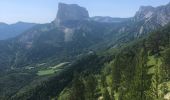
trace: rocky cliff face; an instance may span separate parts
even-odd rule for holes
[[[155,13],[154,10],[155,12],[155,8],[151,6],[141,6],[139,10],[140,11],[137,11],[135,16],[134,19],[135,21],[139,21],[148,19],[152,18],[154,13]]]
[[[166,25],[170,22],[170,2],[169,4],[162,6],[156,7],[148,6],[144,6],[140,7],[139,11],[137,12],[133,18],[132,22],[136,24],[135,25],[134,27],[136,27],[134,31],[134,37],[140,37],[150,32]]]
[[[169,23],[170,21],[170,2],[169,4],[162,6],[157,7],[145,6],[140,7],[139,11],[137,12],[134,18],[135,21],[143,21],[143,19],[146,23],[151,21],[155,21],[155,23],[160,25],[163,26]]]
[[[79,6],[76,4],[69,4],[59,3],[58,7],[58,11],[57,16],[54,22],[56,25],[57,23],[57,25],[62,23],[66,21],[75,20],[87,20],[89,17],[88,11],[84,8]]]

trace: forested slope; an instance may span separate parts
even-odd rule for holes
[[[157,31],[153,32],[147,37],[134,42],[127,45],[121,48],[120,52],[114,52],[115,56],[112,56],[114,60],[105,63],[102,69],[100,75],[92,72],[90,74],[85,72],[77,76],[75,76],[71,84],[66,88],[61,93],[58,99],[61,100],[93,100],[97,99],[104,100],[163,100],[167,95],[170,91],[170,34],[170,26],[166,26],[166,27]],[[114,50],[112,49],[108,51],[112,54]]]

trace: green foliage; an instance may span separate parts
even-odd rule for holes
[[[83,81],[77,76],[79,75],[75,75],[75,80],[74,78],[72,87],[71,91],[72,89],[71,94],[69,100],[85,100],[85,87]]]
[[[9,72],[11,73],[6,74],[8,73],[4,74],[4,76],[2,77],[0,77],[0,88],[1,86],[0,91],[0,100],[5,100],[14,94],[20,89],[24,86],[26,85],[33,80],[36,75],[31,73],[14,72],[13,72]]]
[[[170,80],[170,49],[167,49],[164,54],[164,58],[163,56],[164,62],[164,69],[163,69],[165,72],[166,81]]]
[[[102,98],[105,100],[162,100],[164,95],[169,92],[169,88],[167,82],[169,79],[169,51],[169,38],[170,32],[169,28],[165,28],[156,32],[152,33],[150,36],[140,40],[132,43],[132,44],[126,46],[118,52],[115,52],[115,55],[112,56],[113,60],[106,62],[105,63],[97,82],[100,83],[98,87],[100,91],[95,91],[95,93],[99,95],[95,98]],[[109,52],[100,54],[108,55],[107,54],[111,53],[110,49]],[[91,83],[91,87],[95,87],[92,81]],[[87,100],[89,100],[88,96],[85,96]],[[88,80],[84,79],[84,80],[86,84],[86,82]],[[88,75],[91,74],[92,73],[88,73]],[[85,84],[85,89],[87,85]]]
[[[97,82],[96,78],[92,75],[91,75],[87,77],[86,77],[85,81],[86,95],[86,100],[95,100],[96,97],[95,96],[96,90]]]
[[[112,100],[110,97],[109,93],[107,88],[104,88],[103,91],[103,100]]]

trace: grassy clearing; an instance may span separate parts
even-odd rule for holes
[[[55,69],[58,68],[61,68],[66,65],[70,63],[68,62],[64,62],[62,63],[61,63],[55,66],[49,68]]]
[[[54,74],[56,71],[52,69],[48,69],[46,70],[42,70],[38,71],[37,75],[41,76]]]
[[[65,66],[69,64],[69,62],[65,62],[61,63],[55,66],[47,68],[48,69],[39,70],[37,73],[38,76],[42,76],[49,75],[53,74],[59,71],[60,70],[64,69],[64,65]]]

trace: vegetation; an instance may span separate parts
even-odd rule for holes
[[[98,52],[92,52],[85,55],[79,57],[76,61],[69,63],[67,62],[58,64],[54,63],[34,64],[31,65],[35,67],[29,67],[26,69],[23,68],[19,69],[14,69],[13,72],[4,72],[7,76],[3,78],[1,74],[1,80],[5,80],[0,83],[1,87],[3,87],[0,92],[4,93],[4,90],[8,90],[4,95],[0,96],[0,99],[25,100],[94,100],[98,99],[105,100],[162,100],[166,94],[170,93],[170,69],[169,71],[170,61],[170,26],[168,26],[160,30],[152,33],[148,37],[135,41],[126,45],[126,44],[117,48],[112,48]],[[19,82],[12,89],[13,80]],[[8,86],[3,85],[6,83],[5,79],[9,82]],[[20,75],[15,73],[20,72]],[[27,81],[23,80],[27,79]]]
[[[113,60],[106,62],[105,63],[102,68],[100,74],[92,72],[93,73],[86,72],[80,73],[79,76],[81,79],[86,89],[91,91],[81,91],[84,93],[78,94],[79,96],[82,94],[84,98],[82,99],[77,99],[78,100],[83,100],[83,99],[88,100],[98,99],[107,100],[163,100],[165,95],[169,93],[170,93],[170,87],[169,89],[170,83],[169,85],[170,78],[169,74],[170,74],[169,66],[170,58],[169,43],[170,45],[170,26],[167,27],[162,29],[158,31],[154,32],[149,36],[145,38],[133,43],[128,46],[126,46],[119,52],[114,52],[115,56],[112,56]],[[63,98],[67,92],[68,91],[72,92],[72,89],[74,85],[72,85],[63,90],[60,95],[59,98]],[[94,76],[95,76],[93,80],[91,77],[91,82],[87,82],[86,77],[84,74],[88,74],[89,77]],[[73,80],[71,84],[76,84]],[[87,83],[92,84],[88,87]],[[95,82],[94,81],[94,80],[99,80]],[[111,54],[110,49],[109,52]],[[72,99],[68,99],[66,100],[70,100]],[[77,95],[76,92],[75,95]],[[84,96],[85,93],[85,98]]]

